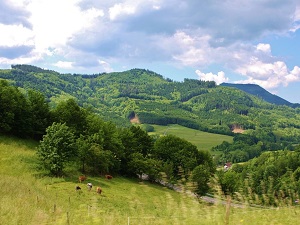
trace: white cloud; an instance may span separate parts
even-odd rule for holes
[[[300,71],[299,67],[295,66],[293,70],[290,72],[285,63],[281,61],[277,61],[272,63],[265,63],[256,59],[252,59],[249,64],[242,65],[235,70],[248,78],[245,80],[235,82],[238,83],[254,83],[259,85],[267,89],[275,89],[281,85],[286,86],[291,82],[300,81]]]
[[[191,65],[197,65],[197,66],[206,64],[213,63],[213,60],[211,56],[212,49],[209,44],[210,37],[208,35],[198,36],[194,35],[190,35],[182,31],[177,31],[174,35],[173,39],[175,40],[176,46],[173,46],[176,48],[180,50],[180,52],[173,55],[173,58],[178,61],[179,61],[184,65],[190,66]]]
[[[136,6],[127,4],[122,4],[118,3],[120,4],[115,4],[113,7],[109,8],[109,16],[111,20],[115,20],[123,15],[127,15],[134,14],[136,10]]]
[[[0,24],[0,46],[4,46],[9,47],[27,45],[27,46],[34,45],[33,36],[34,38],[34,33],[30,30],[22,25],[8,25]]]
[[[69,38],[74,34],[84,29],[86,29],[92,25],[95,18],[103,16],[103,11],[92,8],[85,11],[81,11],[77,5],[78,1],[70,0],[58,1],[60,0],[50,0],[52,1],[44,0],[33,0],[28,4],[27,9],[31,12],[31,16],[29,20],[31,22],[33,31],[35,34],[35,44],[36,48],[42,51],[50,47],[55,47],[65,45]]]
[[[292,71],[291,71],[284,77],[286,78],[284,82],[284,84],[286,87],[289,83],[294,82],[300,81],[300,68],[297,66],[295,66]]]
[[[199,70],[197,70],[195,71],[197,75],[198,75],[200,80],[207,81],[215,81],[217,85],[218,85],[224,82],[228,82],[229,78],[225,77],[225,73],[222,71],[218,72],[217,74],[209,73],[203,73]]]
[[[256,49],[266,53],[271,53],[271,48],[270,44],[265,44],[261,43],[259,44],[258,44],[256,48],[258,48]]]
[[[105,61],[101,60],[99,60],[100,65],[102,66],[105,72],[112,72],[113,70],[110,65],[110,64]]]
[[[59,61],[53,64],[53,65],[59,68],[68,69],[73,69],[73,62],[65,61]]]

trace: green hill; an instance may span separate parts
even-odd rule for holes
[[[293,104],[286,100],[276,95],[270,93],[258,85],[252,84],[239,84],[225,83],[221,83],[220,86],[237,88],[238,89],[242,90],[248,93],[256,96],[270,103],[272,103],[278,105],[285,105],[290,106],[292,107],[297,105],[298,104]]]
[[[93,111],[107,121],[112,121],[119,126],[130,126],[130,119],[137,117],[141,123],[163,125],[175,124],[207,132],[229,135],[233,135],[236,128],[246,132],[262,129],[270,130],[275,133],[277,140],[298,143],[300,139],[300,108],[293,108],[269,103],[256,96],[237,89],[217,85],[213,82],[208,82],[185,78],[183,82],[177,82],[151,71],[142,69],[133,69],[121,72],[94,74],[63,74],[27,65],[13,65],[12,69],[0,70],[0,79],[5,79],[23,90],[34,89],[40,91],[45,95],[52,106],[63,100],[70,98],[76,99],[80,106]]]
[[[38,164],[35,153],[36,142],[0,136],[0,163],[1,187],[0,191],[1,197],[0,214],[1,224],[30,224],[34,225],[53,224],[112,224],[187,224],[223,224],[227,217],[231,224],[298,224],[298,218],[296,214],[300,213],[298,207],[263,208],[237,207],[232,206],[226,214],[226,207],[221,202],[212,206],[196,199],[187,194],[176,192],[155,184],[117,177],[112,180],[106,180],[101,176],[89,177],[87,182],[92,182],[94,186],[91,192],[87,190],[86,183],[79,184],[77,180],[79,174],[69,167],[67,174],[63,177],[57,178],[45,176],[42,171],[38,170]],[[99,196],[95,191],[95,186],[101,186],[104,192]],[[75,191],[75,185],[80,185],[82,189],[81,193]]]

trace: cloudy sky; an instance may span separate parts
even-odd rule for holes
[[[10,68],[10,64],[30,64],[64,73],[86,73],[86,74],[127,70],[133,68],[149,69],[173,80],[181,81],[185,78],[189,78],[205,80],[215,80],[218,84],[223,82],[238,83],[255,83],[293,103],[300,102],[300,0],[184,0],[0,0],[0,68]]]

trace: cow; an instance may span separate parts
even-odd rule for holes
[[[92,183],[87,183],[88,190],[91,191],[92,187]]]
[[[113,178],[111,175],[105,175],[105,178],[109,180]]]
[[[87,179],[87,177],[83,175],[84,176],[79,176],[79,182],[81,183]]]
[[[99,195],[100,193],[101,195],[102,191],[101,187],[97,187],[96,191]]]
[[[76,186],[75,189],[76,191],[80,191],[81,189],[81,187],[80,186]]]

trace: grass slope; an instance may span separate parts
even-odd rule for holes
[[[177,136],[186,140],[197,146],[198,150],[209,150],[213,147],[222,143],[223,141],[232,142],[233,138],[232,136],[222,135],[218,134],[214,134],[201,131],[192,129],[175,124],[173,125],[166,126],[154,125],[150,125],[154,127],[154,132],[150,132],[149,134],[155,134],[162,135],[171,134]]]
[[[83,191],[75,192],[78,174],[68,170],[68,176],[60,178],[54,178],[42,175],[36,168],[38,164],[35,154],[36,143],[12,138],[0,137],[0,173],[1,177],[0,200],[0,224],[29,224],[33,225],[54,224],[103,224],[107,225],[134,224],[198,224],[225,224],[226,212],[226,207],[221,204],[210,206],[205,203],[201,203],[187,194],[175,192],[157,185],[136,180],[117,177],[112,180],[106,180],[102,177],[89,177],[87,181],[95,184],[93,189],[90,193],[86,187],[86,182],[80,185]],[[229,217],[229,224],[297,224],[299,221],[297,216],[300,212],[299,208],[295,207],[271,209],[235,208],[231,207]],[[101,195],[96,194],[95,188],[98,184],[104,189]]]

